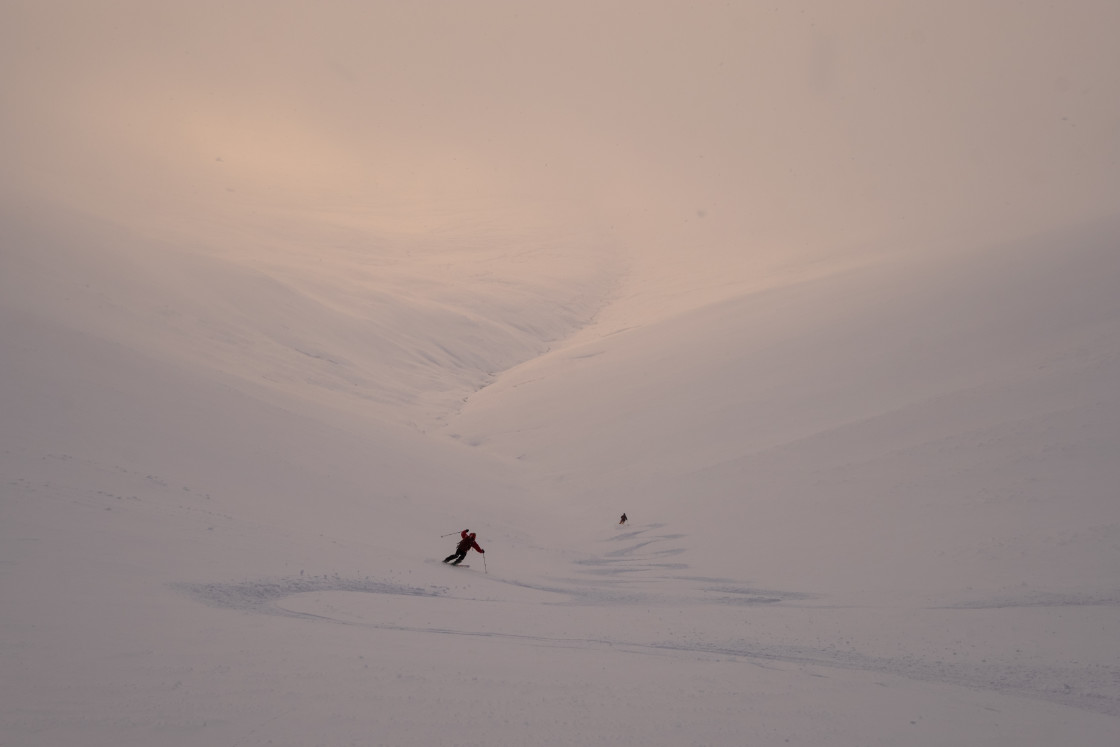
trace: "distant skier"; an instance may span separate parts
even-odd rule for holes
[[[442,562],[447,563],[451,561],[452,566],[460,564],[471,548],[480,553],[486,552],[476,543],[476,533],[468,533],[470,530],[464,530],[461,534],[462,538],[458,544],[456,551],[443,560]]]
[[[623,525],[627,522],[628,518],[626,514],[627,513],[623,513],[620,518],[619,525]]]

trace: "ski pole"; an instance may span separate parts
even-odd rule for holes
[[[457,532],[452,532],[447,534],[441,535],[441,538],[443,538],[461,533],[456,531]]]
[[[488,571],[485,554],[483,554],[484,566],[484,573],[488,574]]]

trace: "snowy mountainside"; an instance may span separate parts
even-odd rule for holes
[[[267,213],[230,227],[213,214],[185,237],[176,229],[166,239],[107,218],[60,211],[51,214],[30,197],[19,215],[12,207],[4,219],[5,305],[106,340],[242,385],[259,396],[308,400],[384,422],[425,429],[454,411],[463,397],[488,383],[497,372],[542,352],[589,321],[610,295],[620,266],[601,236],[566,234],[523,219],[499,225],[484,213],[448,211],[442,231],[415,234],[381,229],[369,218],[358,224],[344,211],[289,215]]]
[[[712,562],[762,569],[787,583],[963,593],[964,588],[1042,590],[1073,587],[1114,594],[1120,532],[1114,489],[1120,478],[1108,445],[1120,439],[1120,403],[1114,383],[1120,373],[1120,304],[1111,286],[1120,269],[1116,225],[1105,223],[975,249],[921,253],[727,301],[640,329],[590,328],[574,343],[524,364],[475,396],[448,430],[457,439],[524,464],[545,489],[558,488],[587,518],[612,509],[654,519],[667,510],[687,521],[691,530],[712,540],[697,547]]]
[[[999,3],[698,3],[631,1],[441,3],[13,0],[0,23],[0,720],[0,747],[245,747],[327,745],[894,747],[1120,745],[1120,467],[1118,246],[1120,5],[1113,0]],[[468,526],[483,549],[458,569],[440,564]]]
[[[152,271],[149,287],[109,244],[96,262],[46,263],[73,253],[9,254],[23,286],[6,274],[1,332],[5,340],[3,545],[4,635],[3,728],[26,744],[380,743],[417,746],[467,733],[466,744],[556,744],[558,737],[612,744],[740,743],[745,729],[762,744],[815,743],[826,732],[834,744],[987,742],[1110,744],[1116,733],[1116,525],[1113,465],[1104,446],[1116,436],[1114,232],[1103,230],[1001,249],[857,269],[712,304],[628,330],[591,325],[563,345],[496,378],[438,433],[396,427],[403,401],[374,418],[321,395],[310,377],[295,391],[256,377],[278,300],[277,284],[239,266],[198,260],[224,289],[207,309],[238,335],[192,335],[149,318],[161,282],[178,308],[202,313],[169,277]],[[439,564],[465,526],[477,531],[486,555],[472,554],[468,570]],[[344,360],[361,360],[361,345],[330,330],[338,317],[306,315]],[[217,339],[245,357],[233,371],[203,357]],[[448,332],[430,318],[420,325],[418,348]],[[628,303],[625,278],[614,303]]]

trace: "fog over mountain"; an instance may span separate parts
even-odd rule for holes
[[[564,2],[12,2],[0,14],[0,745],[490,744],[1114,745],[1120,735],[1120,501],[1120,389],[1120,91],[1119,7],[1110,2]],[[468,526],[480,545],[458,569],[440,564]]]

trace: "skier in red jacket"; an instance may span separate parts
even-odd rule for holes
[[[481,553],[485,552],[475,541],[476,537],[476,533],[469,533],[469,530],[463,530],[460,537],[462,537],[455,551],[441,562],[447,563],[454,560],[451,564],[456,565],[460,564],[467,554],[472,548]]]

